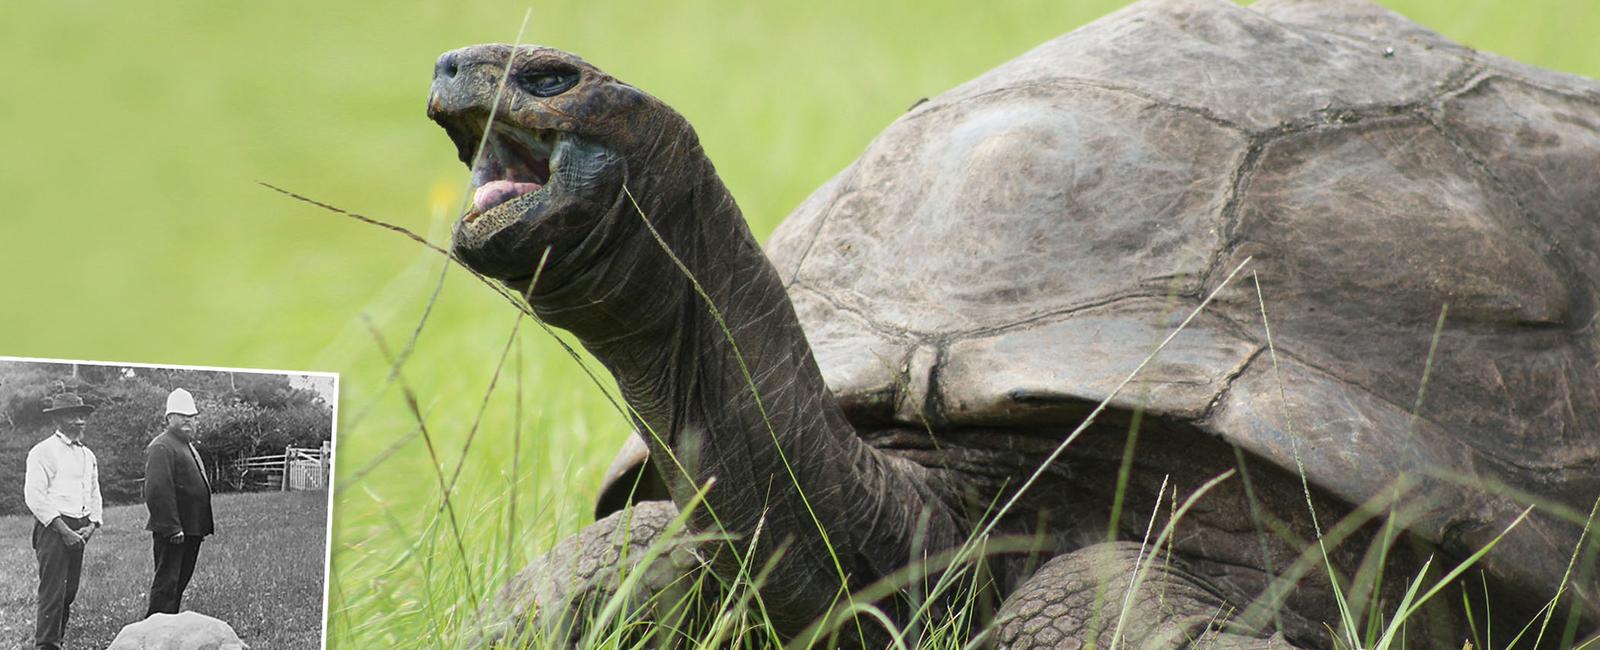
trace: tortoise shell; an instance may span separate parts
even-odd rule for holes
[[[1484,545],[1531,503],[1541,504],[1482,564],[1524,593],[1554,595],[1600,486],[1600,344],[1594,316],[1600,277],[1600,83],[1472,51],[1380,7],[1358,0],[1263,0],[1246,9],[1224,0],[1148,0],[1069,33],[913,109],[889,126],[855,162],[807,199],[768,242],[829,385],[851,412],[929,427],[1072,427],[1099,402],[1191,424],[1289,470],[1353,504],[1372,501],[1404,475],[1423,514],[1409,523],[1413,533],[1464,555]],[[1213,301],[1114,397],[1110,392],[1214,290]],[[1600,612],[1594,584],[1574,585],[1590,617]]]

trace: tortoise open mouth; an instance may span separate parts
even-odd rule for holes
[[[490,123],[485,119],[468,118],[457,123],[458,129],[450,129],[453,135],[467,140],[463,149],[479,151],[472,165],[472,204],[462,219],[470,224],[480,217],[512,204],[521,203],[515,199],[531,196],[546,189],[551,183],[559,156],[558,147],[563,135],[558,131],[527,128],[497,121]]]

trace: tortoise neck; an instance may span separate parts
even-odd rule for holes
[[[844,594],[890,572],[908,557],[916,521],[930,491],[925,481],[907,476],[904,467],[885,467],[886,460],[857,436],[825,383],[779,275],[747,227],[738,206],[707,163],[704,180],[676,201],[648,200],[634,189],[640,209],[626,204],[637,229],[606,268],[623,271],[599,285],[612,287],[587,308],[589,315],[573,323],[570,310],[561,314],[562,321],[613,374],[675,502],[684,507],[704,485],[712,484],[691,520],[698,529],[732,532],[735,553],[721,553],[715,570],[727,579],[739,574],[736,557],[764,557],[750,552],[751,542],[767,553],[787,544],[782,564],[760,589],[780,630],[796,631],[827,611]]]

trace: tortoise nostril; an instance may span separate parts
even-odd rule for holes
[[[454,78],[459,70],[458,58],[456,52],[447,52],[441,56],[436,63],[434,77]]]

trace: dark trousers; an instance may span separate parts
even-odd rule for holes
[[[153,533],[153,551],[155,571],[149,595],[149,605],[146,617],[156,613],[178,614],[183,593],[191,579],[202,538],[185,536],[183,543],[177,544],[169,542],[170,536]]]
[[[69,548],[60,534],[35,521],[31,540],[39,566],[39,579],[35,636],[35,647],[54,649],[61,647],[68,621],[71,604],[75,599],[80,579],[84,547]],[[62,521],[73,530],[79,529],[89,524],[88,518],[63,517]]]

